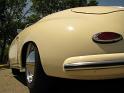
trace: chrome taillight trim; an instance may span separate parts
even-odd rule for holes
[[[110,32],[113,33],[118,34],[120,36],[118,38],[109,40],[102,40],[98,38],[98,35],[104,32],[99,32],[101,33],[98,33],[94,35],[93,34],[92,40],[97,43],[105,44],[117,42],[123,39],[122,35],[119,34],[114,32]]]

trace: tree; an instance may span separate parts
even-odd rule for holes
[[[1,34],[0,40],[0,44],[1,52],[0,50],[1,55],[0,53],[1,59],[0,57],[0,62],[2,62],[2,57],[4,56],[2,56],[4,53],[2,49],[3,49],[4,46],[5,48],[5,44],[3,44],[7,41],[3,38],[6,36],[3,31],[5,30],[4,25],[3,25],[5,22],[5,17],[4,13],[5,7],[5,0],[1,0],[3,1],[0,1],[0,36]]]
[[[42,16],[45,16],[52,13],[66,9],[71,7],[82,6],[86,5],[87,1],[85,0],[32,0],[33,4],[33,8],[36,13],[38,14],[42,14]]]
[[[95,0],[90,0],[90,2],[86,5],[91,6],[99,5],[97,4],[99,3]]]
[[[59,11],[70,8],[78,7],[83,6],[92,5],[96,5],[99,3],[95,0],[90,0],[88,4],[87,0],[32,0],[33,4],[32,8],[34,12],[38,15],[46,16],[46,15]]]
[[[4,63],[7,55],[7,51],[5,50],[7,50],[10,43],[15,37],[17,34],[17,29],[23,29],[26,24],[23,22],[27,12],[25,13],[23,13],[24,7],[26,6],[27,2],[27,0],[1,0],[0,3],[0,46],[1,50],[0,55],[0,63]]]

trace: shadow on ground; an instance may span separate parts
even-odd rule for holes
[[[52,90],[55,90],[53,91],[48,92],[50,93],[54,92],[55,93],[100,93],[102,92],[107,93],[105,92],[114,93],[112,92],[120,93],[124,93],[124,79],[120,79],[104,80],[94,80],[96,81],[92,80],[62,80],[64,79],[57,81],[59,82],[54,82],[54,86],[51,86]],[[20,76],[13,76],[23,84],[26,86],[26,82],[25,84],[26,81],[23,75],[18,75]],[[40,90],[33,90],[36,92],[30,92],[33,93],[41,93]]]
[[[14,75],[14,77],[24,85],[27,86],[26,82],[25,75],[26,74],[22,73],[18,75]]]
[[[66,92],[67,90],[67,93],[71,90],[72,93],[82,93],[84,91],[89,93],[90,92],[94,92],[92,93],[96,92],[94,93],[108,92],[109,91],[111,93],[111,92],[115,92],[116,91],[118,93],[124,93],[123,86],[122,87],[123,83],[121,82],[124,82],[123,79],[120,79],[116,80],[111,80],[97,81],[78,81],[72,82],[70,81],[69,85],[68,83],[65,89]]]
[[[76,81],[72,80],[64,82],[62,82],[58,83],[58,86],[57,86],[52,87],[57,89],[57,91],[55,92],[62,93],[99,93],[104,92],[104,93],[108,92],[112,93],[113,92],[120,93],[124,93],[124,89],[123,85],[124,83],[124,79],[114,79],[112,80],[99,80],[91,81],[93,80],[87,81],[89,80],[83,81],[85,80],[81,81]]]

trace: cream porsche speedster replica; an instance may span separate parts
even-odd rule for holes
[[[42,89],[43,91],[50,86],[49,82],[51,77],[65,78],[68,79],[89,80],[110,79],[124,77],[124,38],[123,40],[124,34],[124,7],[116,6],[94,6],[90,7],[81,7],[69,9],[52,14],[42,19],[36,23],[26,28],[21,32],[17,36],[11,44],[9,53],[10,65],[12,69],[13,74],[17,74],[18,71],[26,73],[27,84],[30,90],[36,86],[34,85],[43,84]]]

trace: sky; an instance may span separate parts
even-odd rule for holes
[[[111,5],[112,6],[124,6],[124,0],[97,0],[99,3],[99,5],[107,6]]]
[[[23,11],[23,15],[24,14],[29,10],[32,5],[32,4],[31,0],[27,0],[26,4],[27,4]],[[26,16],[30,16],[32,13],[29,11],[28,15],[27,13]]]

